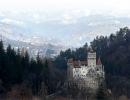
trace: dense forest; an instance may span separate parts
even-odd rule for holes
[[[38,54],[36,59],[30,58],[27,52],[26,51],[24,55],[20,52],[19,48],[16,52],[10,45],[5,49],[2,41],[0,41],[0,91],[1,97],[6,95],[8,97],[16,95],[16,94],[20,96],[22,95],[27,96],[25,95],[30,95],[30,97],[34,96],[38,96],[44,98],[45,96],[55,92],[59,90],[61,85],[63,84],[66,79],[67,60],[70,58],[74,58],[76,60],[82,60],[87,59],[87,54],[89,47],[87,43],[82,47],[78,48],[74,50],[69,49],[65,51],[61,51],[59,55],[54,59],[45,59],[47,58],[41,59]],[[97,57],[101,56],[100,57],[105,68],[105,80],[106,88],[110,90],[114,96],[126,95],[130,97],[130,48],[130,29],[126,28],[122,28],[114,34],[112,34],[109,36],[97,36],[90,44],[93,49],[97,52]]]
[[[5,97],[13,98],[13,96],[16,100],[16,97],[21,98],[27,97],[38,96],[43,98],[44,97],[49,94],[54,93],[52,92],[56,91],[56,83],[57,85],[59,81],[60,83],[62,79],[57,79],[60,77],[56,77],[57,73],[61,73],[56,68],[52,68],[52,63],[50,59],[41,59],[38,54],[36,59],[30,58],[27,51],[23,53],[19,48],[16,52],[10,45],[5,49],[4,48],[3,41],[0,41],[0,98]]]

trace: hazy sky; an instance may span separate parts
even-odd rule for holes
[[[115,17],[114,20],[110,20],[118,26],[122,25],[120,21],[116,19],[115,18],[120,17],[126,17],[130,18],[130,0],[0,0],[0,23],[8,24],[10,25],[14,25],[20,28],[19,32],[20,31],[29,36],[30,35],[37,37],[35,36],[42,36],[48,38],[47,40],[59,39],[59,41],[72,40],[67,44],[72,44],[76,42],[76,40],[78,45],[83,44],[88,38],[88,41],[92,40],[92,36],[94,38],[95,34],[91,34],[87,33],[88,31],[87,27],[93,26],[100,25],[100,21],[102,18],[99,17],[100,20],[95,20],[95,16],[93,19],[89,20],[90,22],[87,23],[86,19],[91,15],[113,16]],[[86,20],[87,26],[85,25],[83,18],[86,17],[85,22]],[[107,19],[105,24],[106,25],[107,23]],[[101,33],[103,33],[102,30]],[[99,35],[101,34],[96,34]],[[64,37],[63,39],[61,38]],[[86,26],[86,30],[85,29]]]
[[[32,9],[49,10],[65,10],[69,9],[74,10],[81,10],[85,9],[94,10],[100,10],[105,12],[106,11],[114,11],[119,13],[123,12],[126,13],[130,11],[130,6],[129,8],[130,1],[128,0],[0,0],[0,8],[3,9],[12,10],[14,8],[15,10],[22,9]],[[128,11],[123,11],[126,10]]]

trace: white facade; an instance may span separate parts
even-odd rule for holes
[[[85,66],[81,66],[81,68],[73,68],[73,76],[75,79],[80,78],[85,78],[88,72],[88,68]]]

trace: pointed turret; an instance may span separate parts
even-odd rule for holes
[[[102,65],[102,63],[100,57],[99,57],[97,61],[97,65]]]

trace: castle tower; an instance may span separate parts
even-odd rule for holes
[[[91,49],[89,53],[88,51],[88,59],[87,57],[88,62],[88,66],[91,67],[96,67],[96,52],[95,52]]]

